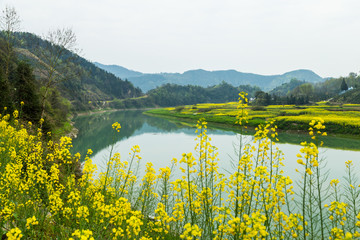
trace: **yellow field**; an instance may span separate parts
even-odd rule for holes
[[[330,133],[360,134],[360,104],[329,105],[323,102],[316,105],[308,106],[282,105],[271,105],[264,107],[255,107],[247,106],[249,126],[255,126],[268,120],[272,120],[278,122],[279,129],[288,130],[300,130],[307,131],[305,124],[315,117],[321,117],[327,125]],[[162,115],[175,116],[175,117],[196,119],[203,118],[210,122],[222,123],[232,125],[236,125],[236,117],[238,113],[237,102],[228,102],[230,103],[213,104],[209,103],[192,105],[182,107],[159,109],[150,111],[150,113]]]

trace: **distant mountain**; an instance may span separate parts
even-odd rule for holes
[[[138,77],[143,75],[143,73],[131,70],[128,69],[117,65],[106,65],[96,62],[94,62],[94,65],[108,72],[113,74],[118,77],[122,79],[126,79],[132,77]]]
[[[114,65],[106,65],[98,64],[99,67],[114,74],[119,77],[125,77],[137,87],[141,88],[145,92],[167,83],[182,85],[196,85],[206,87],[217,85],[224,81],[234,86],[245,85],[259,86],[263,91],[268,91],[284,83],[288,83],[291,79],[295,79],[312,83],[323,81],[324,79],[310,70],[297,70],[285,73],[281,75],[263,75],[239,72],[235,70],[230,70],[208,71],[200,69],[187,71],[181,74],[179,73],[142,74],[138,72],[132,71],[122,67]],[[137,76],[130,76],[125,74],[137,74]]]

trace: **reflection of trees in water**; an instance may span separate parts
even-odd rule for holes
[[[112,125],[114,122],[118,122],[122,125],[121,134],[115,134],[116,140],[119,140],[130,137],[134,132],[135,130],[140,128],[143,124],[144,120],[140,117],[135,117],[138,113],[134,111],[121,111],[117,112],[105,113],[99,114],[95,114],[87,116],[80,116],[75,119],[75,126],[79,131],[78,137],[72,141],[74,145],[73,152],[80,152],[83,157],[89,148],[93,150],[94,154],[112,144],[114,140],[114,132],[112,129]]]
[[[110,112],[77,117],[75,120],[75,126],[79,131],[78,137],[72,141],[74,146],[73,152],[79,152],[84,157],[89,148],[93,150],[93,156],[102,149],[107,147],[114,142],[113,135],[114,132],[111,127],[114,122],[119,122],[122,127],[120,133],[115,135],[117,141],[128,138],[134,135],[138,135],[147,132],[152,132],[157,133],[166,131],[169,132],[174,131],[179,129],[179,125],[162,118],[153,117],[142,114],[142,111],[132,110],[134,111],[124,111]],[[193,128],[182,126],[182,128],[187,128],[189,131],[194,132]]]
[[[179,129],[180,128],[184,128],[193,129],[189,127],[186,127],[176,122],[174,122],[164,119],[156,117],[152,117],[147,115],[143,115],[146,116],[146,121],[149,125],[158,129],[159,129],[159,132],[167,131],[168,132],[174,131]]]
[[[175,121],[169,121],[169,120],[157,117],[150,116],[142,114],[143,117],[147,124],[152,127],[152,132],[170,132],[175,131],[181,129],[189,129],[187,130],[193,129],[193,128],[182,125]]]

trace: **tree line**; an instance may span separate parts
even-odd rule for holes
[[[242,91],[248,92],[250,97],[254,96],[255,92],[260,90],[258,86],[242,85],[235,87],[223,81],[222,83],[214,86],[204,88],[204,87],[192,85],[186,85],[186,86],[168,83],[147,92],[145,96],[137,98],[133,98],[113,101],[110,104],[111,107],[119,109],[130,108],[160,107],[165,107],[185,105],[190,105],[200,103],[213,103],[232,102],[238,100],[238,93]]]

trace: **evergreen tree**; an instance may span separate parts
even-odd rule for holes
[[[271,95],[267,93],[265,93],[265,105],[267,106],[271,104]]]
[[[345,78],[342,79],[341,87],[341,91],[345,91],[348,90],[348,86],[345,81]]]
[[[6,107],[10,109],[12,109],[12,105],[10,88],[9,83],[3,73],[2,68],[0,68],[0,114],[5,106]]]
[[[16,88],[15,97],[15,102],[19,109],[20,107],[20,103],[24,101],[24,105],[20,108],[22,108],[23,118],[28,120],[32,122],[38,122],[40,118],[41,114],[41,107],[39,97],[36,92],[35,80],[35,76],[33,74],[31,67],[26,62],[20,61],[17,67],[16,75],[15,90]]]

